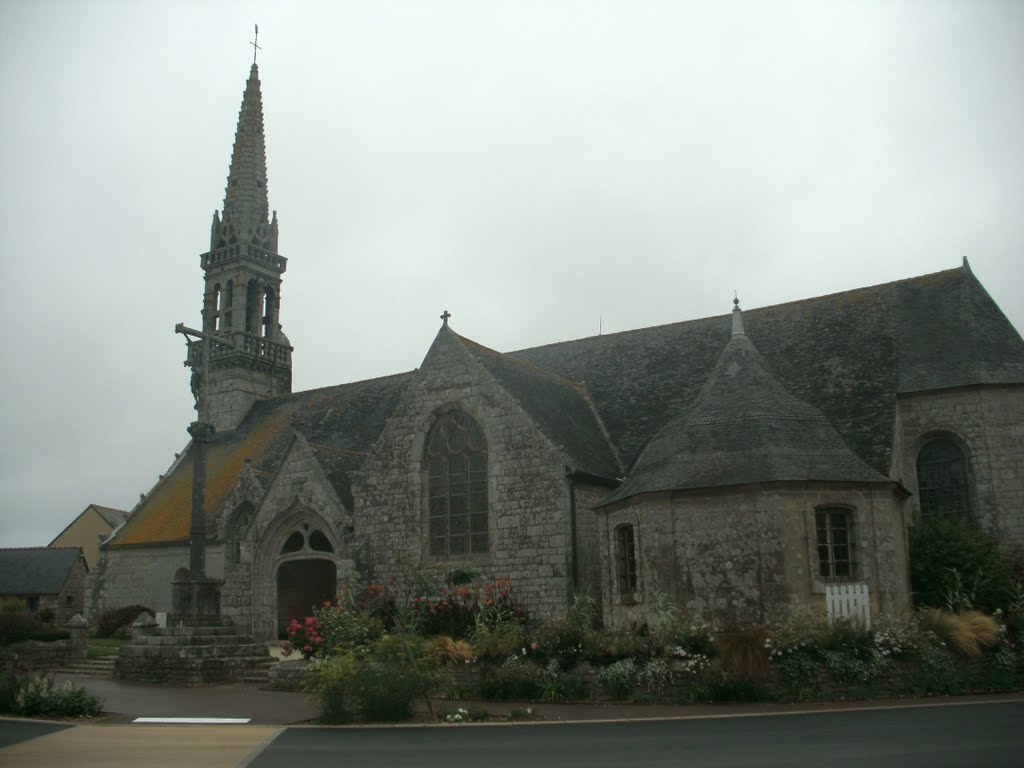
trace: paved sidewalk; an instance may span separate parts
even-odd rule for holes
[[[103,709],[107,716],[97,721],[108,724],[130,722],[139,717],[176,717],[249,718],[252,725],[284,725],[307,722],[319,716],[319,709],[305,693],[262,689],[254,685],[236,683],[198,687],[184,687],[122,681],[112,679],[57,675],[54,681],[59,684],[68,679],[84,687],[103,701]]]
[[[305,693],[264,689],[251,685],[237,683],[199,687],[177,687],[84,677],[57,676],[56,683],[69,678],[103,699],[106,716],[96,722],[102,724],[128,723],[139,717],[193,717],[248,718],[253,725],[284,725],[311,724],[319,715],[319,709]],[[497,718],[507,717],[514,709],[520,714],[530,707],[535,721],[547,722],[747,716],[761,714],[785,714],[797,712],[957,703],[1004,701],[1024,701],[1024,693],[873,701],[733,704],[666,705],[607,702],[562,704],[468,700],[458,701],[434,701],[435,712],[454,713],[459,707],[485,709]],[[420,724],[432,724],[421,701],[416,708],[420,711]]]
[[[263,690],[251,685],[231,684],[193,688],[184,688],[80,677],[58,677],[58,682],[70,678],[104,699],[105,716],[92,721],[53,723],[0,718],[0,765],[68,766],[83,768],[144,765],[150,768],[170,768],[183,765],[217,768],[247,765],[289,725],[308,723],[319,713],[303,693]],[[831,710],[1024,701],[1022,693],[895,702],[850,702],[785,705],[777,704],[672,706],[665,705],[512,703],[508,702],[436,702],[437,711],[453,712],[459,707],[483,707],[495,716],[505,716],[512,710],[531,708],[538,724],[578,721],[748,717],[758,715],[779,715]],[[184,717],[249,718],[252,725],[144,725],[132,722],[137,717]],[[418,727],[433,725],[424,711]]]

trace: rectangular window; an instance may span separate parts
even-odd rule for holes
[[[829,508],[816,511],[816,527],[819,574],[822,579],[831,580],[843,580],[857,578],[857,571],[852,526],[852,513],[845,509]]]
[[[619,525],[615,530],[615,540],[619,594],[622,599],[632,600],[637,590],[637,574],[634,529],[631,524]]]

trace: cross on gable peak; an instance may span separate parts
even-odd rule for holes
[[[440,317],[443,321],[443,325],[447,326],[449,318],[453,315],[449,312],[446,308]]]

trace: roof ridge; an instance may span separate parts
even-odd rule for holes
[[[863,292],[911,282],[946,274],[959,273],[969,269],[962,265],[951,268],[900,279],[812,296],[760,306],[753,309],[744,309],[744,313],[757,313],[767,310],[808,303],[839,296],[848,296]],[[510,351],[502,354],[513,355],[590,340],[602,339],[689,324],[710,321],[730,316],[732,311],[722,314],[709,315],[629,329],[603,334],[561,340]]]
[[[587,388],[585,382],[576,382],[542,367],[519,358],[514,357],[513,353],[503,353],[488,347],[473,340],[456,333],[455,334],[462,342],[478,348],[484,352],[521,367],[526,370],[536,372],[545,376],[554,381],[563,383],[585,395],[587,394]]]

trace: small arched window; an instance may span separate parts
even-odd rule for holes
[[[459,411],[451,411],[438,418],[427,437],[425,462],[428,475],[428,534],[430,555],[438,557],[483,554],[489,552],[488,489],[488,456],[485,438],[478,424],[469,416]]]
[[[919,500],[922,517],[942,516],[951,517],[968,517],[970,512],[968,499],[967,470],[965,456],[957,444],[948,438],[929,441],[920,451],[917,458],[917,472]]]

